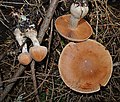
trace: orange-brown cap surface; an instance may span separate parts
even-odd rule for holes
[[[43,46],[34,46],[30,48],[29,52],[32,58],[36,61],[40,62],[41,61],[46,57],[47,53],[47,48]]]
[[[95,92],[99,90],[100,90],[100,86],[105,86],[108,82],[111,76],[112,72],[112,59],[108,51],[109,50],[106,50],[104,46],[97,42],[89,39],[89,40],[78,43],[75,43],[71,42],[65,46],[65,47],[62,52],[60,56],[58,67],[59,67],[59,70],[61,77],[67,86],[74,90],[78,92],[85,93],[90,93]]]
[[[25,53],[21,53],[18,57],[19,64],[20,63],[24,65],[28,65],[31,61],[32,59],[29,53],[27,52],[23,52]]]
[[[87,39],[92,35],[93,31],[90,25],[87,21],[82,18],[80,20],[78,23],[78,24],[77,28],[73,29],[70,27],[70,14],[66,15],[64,15],[57,18],[55,24],[57,30],[60,34],[60,35],[69,40],[74,41],[83,41]]]

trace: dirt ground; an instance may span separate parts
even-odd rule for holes
[[[21,52],[21,48],[17,42],[13,34],[13,31],[20,21],[12,14],[16,12],[22,14],[29,19],[29,22],[24,22],[21,27],[21,30],[24,30],[28,24],[35,24],[35,28],[38,32],[41,25],[46,15],[46,11],[48,10],[51,0],[2,0],[0,3],[0,93],[2,93],[9,84],[14,83],[16,79],[18,79],[15,84],[5,98],[3,102],[37,102],[40,98],[40,102],[120,102],[120,5],[119,0],[117,0],[114,2],[111,0],[89,0],[88,5],[89,3],[89,12],[84,18],[89,22],[93,29],[93,35],[89,38],[95,40],[102,44],[106,47],[110,53],[112,57],[113,63],[113,71],[112,76],[109,82],[105,87],[101,87],[101,90],[95,93],[87,94],[78,93],[72,90],[65,85],[60,76],[58,69],[58,63],[59,57],[61,52],[64,47],[69,41],[64,38],[60,36],[55,27],[55,22],[56,18],[62,15],[70,13],[70,5],[76,0],[61,0],[58,4],[51,21],[41,44],[48,48],[48,53],[45,59],[41,62],[35,62],[35,66],[24,66],[26,69],[20,76],[13,78],[13,76],[21,66],[18,61],[18,56]],[[35,75],[36,79],[34,80],[34,75],[31,70],[31,67],[34,67],[35,71]],[[28,47],[32,46],[30,39],[27,39]],[[35,87],[35,80],[37,84],[36,88]],[[38,94],[36,96],[36,91],[37,90]]]

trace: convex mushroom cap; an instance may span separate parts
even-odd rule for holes
[[[28,52],[24,52],[24,53],[19,54],[18,59],[19,63],[20,63],[24,65],[28,65],[32,60],[32,59],[29,53]]]
[[[29,51],[30,54],[33,59],[38,62],[42,61],[46,56],[47,54],[47,48],[43,46],[34,46],[30,48]]]
[[[25,43],[22,49],[22,53],[20,55],[19,53],[18,59],[19,63],[24,64],[22,65],[26,65],[30,64],[31,60],[32,62],[32,59],[29,52],[28,52],[27,48],[27,44]],[[24,42],[24,39],[23,40]]]
[[[100,86],[106,86],[111,76],[113,68],[112,63],[112,59],[109,53],[109,52],[104,46],[97,42],[89,39],[89,40],[78,43],[71,42],[66,45],[61,54],[60,57],[58,66],[59,68],[60,75],[66,85],[75,91],[82,93],[92,93],[97,91],[100,90]]]
[[[88,6],[85,6],[83,7],[77,4],[74,4],[74,2],[71,6],[70,10],[71,14],[61,16],[56,19],[55,25],[57,30],[60,34],[60,35],[69,40],[74,41],[83,41],[87,39],[91,36],[93,32],[92,28],[88,22],[84,19],[83,18],[88,12]]]

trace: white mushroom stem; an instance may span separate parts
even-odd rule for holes
[[[32,42],[34,46],[40,46],[40,44],[37,38],[37,31],[36,31],[32,29],[27,29],[26,36],[31,39]]]
[[[22,53],[23,53],[27,52],[28,54],[27,45],[26,43],[25,43],[22,49]],[[24,41],[25,41],[25,40],[24,39]]]
[[[14,33],[15,37],[21,47],[22,43],[23,45],[23,35],[19,28],[16,28],[14,31]]]
[[[33,36],[33,37],[29,39],[31,39],[34,46],[40,46],[39,42],[37,38],[38,37]]]
[[[77,27],[79,20],[85,16],[88,12],[88,6],[83,7],[78,4],[73,3],[71,6],[70,10],[71,14],[70,23],[70,27],[74,29]]]
[[[25,40],[23,33],[21,32],[19,28],[16,28],[14,31],[14,33],[15,37],[18,42],[21,47],[22,45]],[[27,45],[26,42],[22,49],[22,53],[27,52],[28,52],[27,47]]]
[[[75,18],[72,14],[70,20],[70,27],[74,29],[75,28],[77,27],[79,19]]]

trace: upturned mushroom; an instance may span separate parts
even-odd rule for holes
[[[22,49],[22,53],[20,55],[19,53],[18,59],[19,63],[23,64],[24,65],[28,65],[31,61],[32,59],[29,53],[28,52],[27,48],[27,44],[25,43]],[[21,47],[24,41],[25,41],[23,33],[21,32],[19,28],[16,28],[14,31],[14,33],[15,37],[18,42]]]
[[[62,52],[60,56],[58,67],[59,69],[60,75],[65,84],[73,90],[82,93],[92,93],[100,90],[100,86],[106,86],[111,76],[113,68],[112,61],[112,59],[108,50],[101,44],[93,40],[89,40],[91,39],[85,41],[77,43],[71,42],[66,45]]]
[[[37,31],[36,31],[32,29],[27,29],[25,33],[26,37],[30,38],[33,44],[33,47],[30,48],[29,51],[30,54],[33,59],[38,62],[42,61],[46,56],[47,54],[47,48],[44,46],[40,46],[39,42],[37,38]]]
[[[71,14],[61,16],[56,19],[55,25],[57,30],[60,34],[60,35],[69,40],[74,41],[83,41],[87,39],[91,36],[93,31],[92,28],[88,22],[84,19],[83,18],[88,12],[88,6],[86,2],[82,2],[77,3],[73,3],[71,6],[70,10]],[[84,1],[86,0],[82,0]]]

